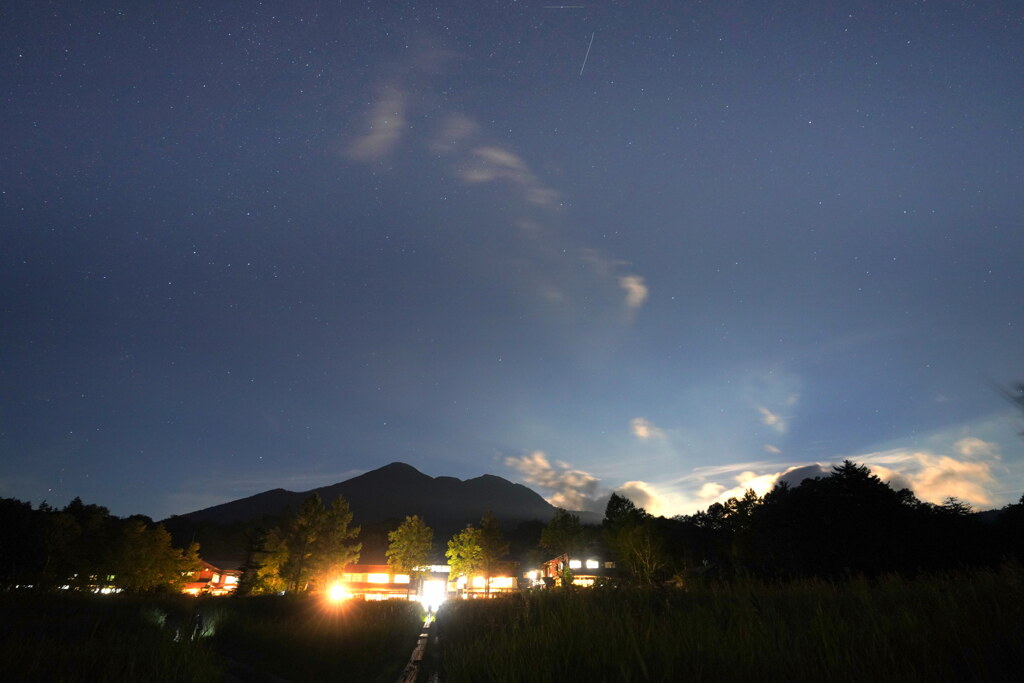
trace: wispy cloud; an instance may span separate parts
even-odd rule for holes
[[[553,505],[571,510],[587,510],[595,512],[603,512],[598,494],[599,479],[585,471],[574,469],[565,462],[558,461],[551,463],[543,451],[536,451],[530,454],[518,457],[510,456],[505,458],[506,465],[520,472],[526,482],[549,490],[550,494],[547,500]]]
[[[798,376],[780,367],[770,367],[751,374],[743,379],[743,391],[749,401],[760,416],[760,422],[779,434],[789,433],[790,424],[796,407],[799,401],[801,382]]]
[[[632,434],[642,441],[655,440],[662,440],[666,437],[664,431],[657,427],[650,421],[642,417],[638,417],[631,420],[630,425]]]
[[[623,270],[626,264],[603,256],[597,251],[566,243],[566,232],[555,229],[555,217],[563,211],[564,197],[503,135],[499,141],[481,121],[463,112],[450,110],[422,90],[406,86],[411,73],[422,79],[440,78],[455,55],[428,44],[400,66],[391,66],[375,88],[365,111],[351,126],[356,132],[343,151],[351,161],[379,164],[398,155],[425,152],[445,160],[438,183],[458,183],[470,186],[504,185],[513,199],[503,202],[501,212],[512,225],[530,224],[531,230],[519,230],[521,252],[508,256],[515,264],[515,277],[527,281],[522,290],[535,292],[538,299],[568,315],[559,315],[558,320],[572,319],[575,330],[581,329],[580,323],[593,323],[585,331],[588,340],[611,338],[623,323],[628,323],[650,296],[643,275]],[[573,258],[582,251],[592,255],[599,268],[581,272]],[[411,126],[409,122],[421,120],[438,122],[431,126]],[[595,330],[610,330],[606,335],[596,334]],[[598,298],[606,305],[594,306]]]
[[[543,185],[536,174],[532,172],[523,159],[509,149],[496,146],[480,146],[473,149],[457,171],[458,176],[465,182],[471,184],[487,183],[501,180],[506,181],[520,188],[526,201],[531,204],[551,208],[556,207],[560,194],[553,189]]]
[[[909,487],[920,499],[934,503],[940,503],[945,499],[952,496],[976,505],[990,505],[993,501],[991,487],[996,482],[991,468],[999,459],[998,445],[975,438],[965,438],[955,444],[960,458],[925,450],[895,449],[856,456],[850,459],[867,465],[884,480]]]
[[[437,153],[449,155],[463,150],[467,142],[478,135],[481,128],[475,121],[468,117],[460,114],[453,114],[446,117],[442,126],[434,134],[428,144],[428,148]]]
[[[780,433],[785,433],[787,430],[787,424],[779,414],[774,412],[763,406],[758,406],[758,409],[762,415],[762,423],[771,427]]]
[[[376,100],[371,106],[366,116],[365,131],[351,142],[346,150],[347,157],[357,161],[370,162],[381,160],[393,151],[401,139],[407,125],[405,115],[407,104],[406,94],[394,84],[380,87]]]
[[[988,442],[976,437],[965,437],[955,442],[954,447],[959,454],[965,457],[972,458],[978,457],[985,458],[999,459],[999,448],[997,444],[993,442]]]
[[[626,306],[631,309],[636,309],[642,306],[648,298],[649,292],[643,277],[636,275],[628,275],[619,277],[619,285],[626,293]]]
[[[783,452],[779,448],[771,444],[764,444],[763,449],[767,452],[775,454],[780,454]]]

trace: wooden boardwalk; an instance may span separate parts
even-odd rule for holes
[[[429,613],[425,621],[423,629],[418,639],[409,661],[396,683],[415,683],[420,673],[420,667],[424,657],[426,649],[430,636],[430,628],[435,620],[435,616]],[[439,678],[435,674],[431,679],[430,683],[440,683]]]

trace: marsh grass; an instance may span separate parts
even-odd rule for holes
[[[375,681],[393,682],[406,664],[424,622],[420,604],[402,601],[366,602],[354,600],[331,606],[318,598],[270,596],[226,600],[213,604],[220,612],[211,612],[211,620],[216,622],[215,640],[218,650],[232,661],[294,681],[347,681],[371,683]]]
[[[1018,681],[1024,672],[1024,569],[1011,563],[997,570],[910,579],[889,576],[878,580],[852,579],[836,582],[812,580],[781,584],[747,581],[693,587],[688,590],[603,590],[531,593],[484,601],[446,603],[438,619],[438,660],[449,683],[472,681],[798,681]]]
[[[330,606],[318,597],[193,598],[188,596],[137,596],[26,592],[0,594],[0,680],[25,682],[96,683],[133,681],[199,683],[207,681],[285,679],[289,681],[395,681],[407,661],[423,624],[420,604],[403,602],[367,603],[356,601]]]
[[[148,597],[112,596],[72,593],[51,594],[28,592],[0,594],[0,679],[11,681],[44,681],[56,683],[145,681],[164,682],[218,681],[221,677],[221,670],[208,642],[174,636],[180,626],[187,626],[194,600],[183,596]]]

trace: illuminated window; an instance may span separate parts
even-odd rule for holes
[[[485,578],[477,576],[473,578],[472,583],[473,588],[484,588],[485,584]]]
[[[586,569],[595,569],[599,568],[600,564],[597,560],[590,559],[586,561]]]
[[[459,576],[457,579],[456,583],[459,588],[464,588],[467,584],[468,581],[466,576]]]
[[[389,575],[382,573],[371,573],[367,575],[367,582],[380,584],[389,583]]]
[[[604,563],[604,567],[607,569],[614,569],[615,567],[615,563],[610,561]]]
[[[534,570],[527,573],[527,578],[531,580],[536,580],[538,576],[538,572]]]
[[[507,589],[513,587],[513,577],[493,577],[491,580],[491,588],[498,588]]]
[[[410,583],[410,576],[405,574],[396,574],[394,578],[394,583],[401,584],[406,584]]]
[[[233,584],[237,583],[239,577],[235,576],[229,575],[225,577],[225,583],[228,584]]]
[[[582,566],[582,562],[579,560],[570,560],[569,563],[569,568],[572,569],[580,569]]]
[[[215,583],[218,582],[220,576],[218,573],[214,573],[211,578],[211,582]]]

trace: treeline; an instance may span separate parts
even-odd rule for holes
[[[362,544],[356,541],[361,527],[351,525],[352,517],[347,501],[341,495],[328,506],[324,505],[318,494],[313,493],[304,502],[298,513],[285,523],[265,529],[257,529],[252,535],[239,589],[240,594],[325,591],[340,578],[346,565],[358,564]],[[444,557],[451,567],[452,576],[483,576],[488,579],[505,567],[502,561],[509,551],[509,546],[493,513],[488,511],[477,526],[469,525],[455,534],[448,541]],[[434,531],[417,515],[409,516],[387,535],[388,543],[385,555],[392,573],[409,575],[411,591],[429,565],[440,562],[433,543]]]
[[[171,537],[164,527],[141,515],[119,518],[102,506],[84,504],[78,497],[61,510],[44,503],[34,509],[31,504],[14,499],[0,499],[0,588],[7,590],[18,587],[48,590],[63,588],[84,590],[117,589],[130,592],[146,592],[162,590],[180,590],[189,573],[199,568],[198,545],[194,544],[183,550],[172,545]]]
[[[781,579],[815,577],[832,578],[850,575],[876,576],[893,572],[910,577],[919,573],[995,565],[1007,558],[1024,559],[1024,498],[992,515],[979,515],[967,504],[950,497],[941,506],[919,500],[909,489],[895,490],[864,467],[845,460],[829,476],[807,479],[795,488],[781,483],[761,498],[749,489],[742,498],[732,498],[695,514],[670,518],[654,517],[621,496],[612,495],[601,529],[579,534],[574,550],[602,544],[615,555],[625,580],[640,584],[682,583],[699,576]]]
[[[361,528],[351,525],[353,516],[346,500],[340,496],[326,507],[318,494],[313,493],[304,502],[300,510],[285,523],[268,528],[258,528],[251,534],[247,556],[238,590],[240,594],[252,594],[324,590],[341,574],[345,565],[358,563],[362,544],[355,541]]]

